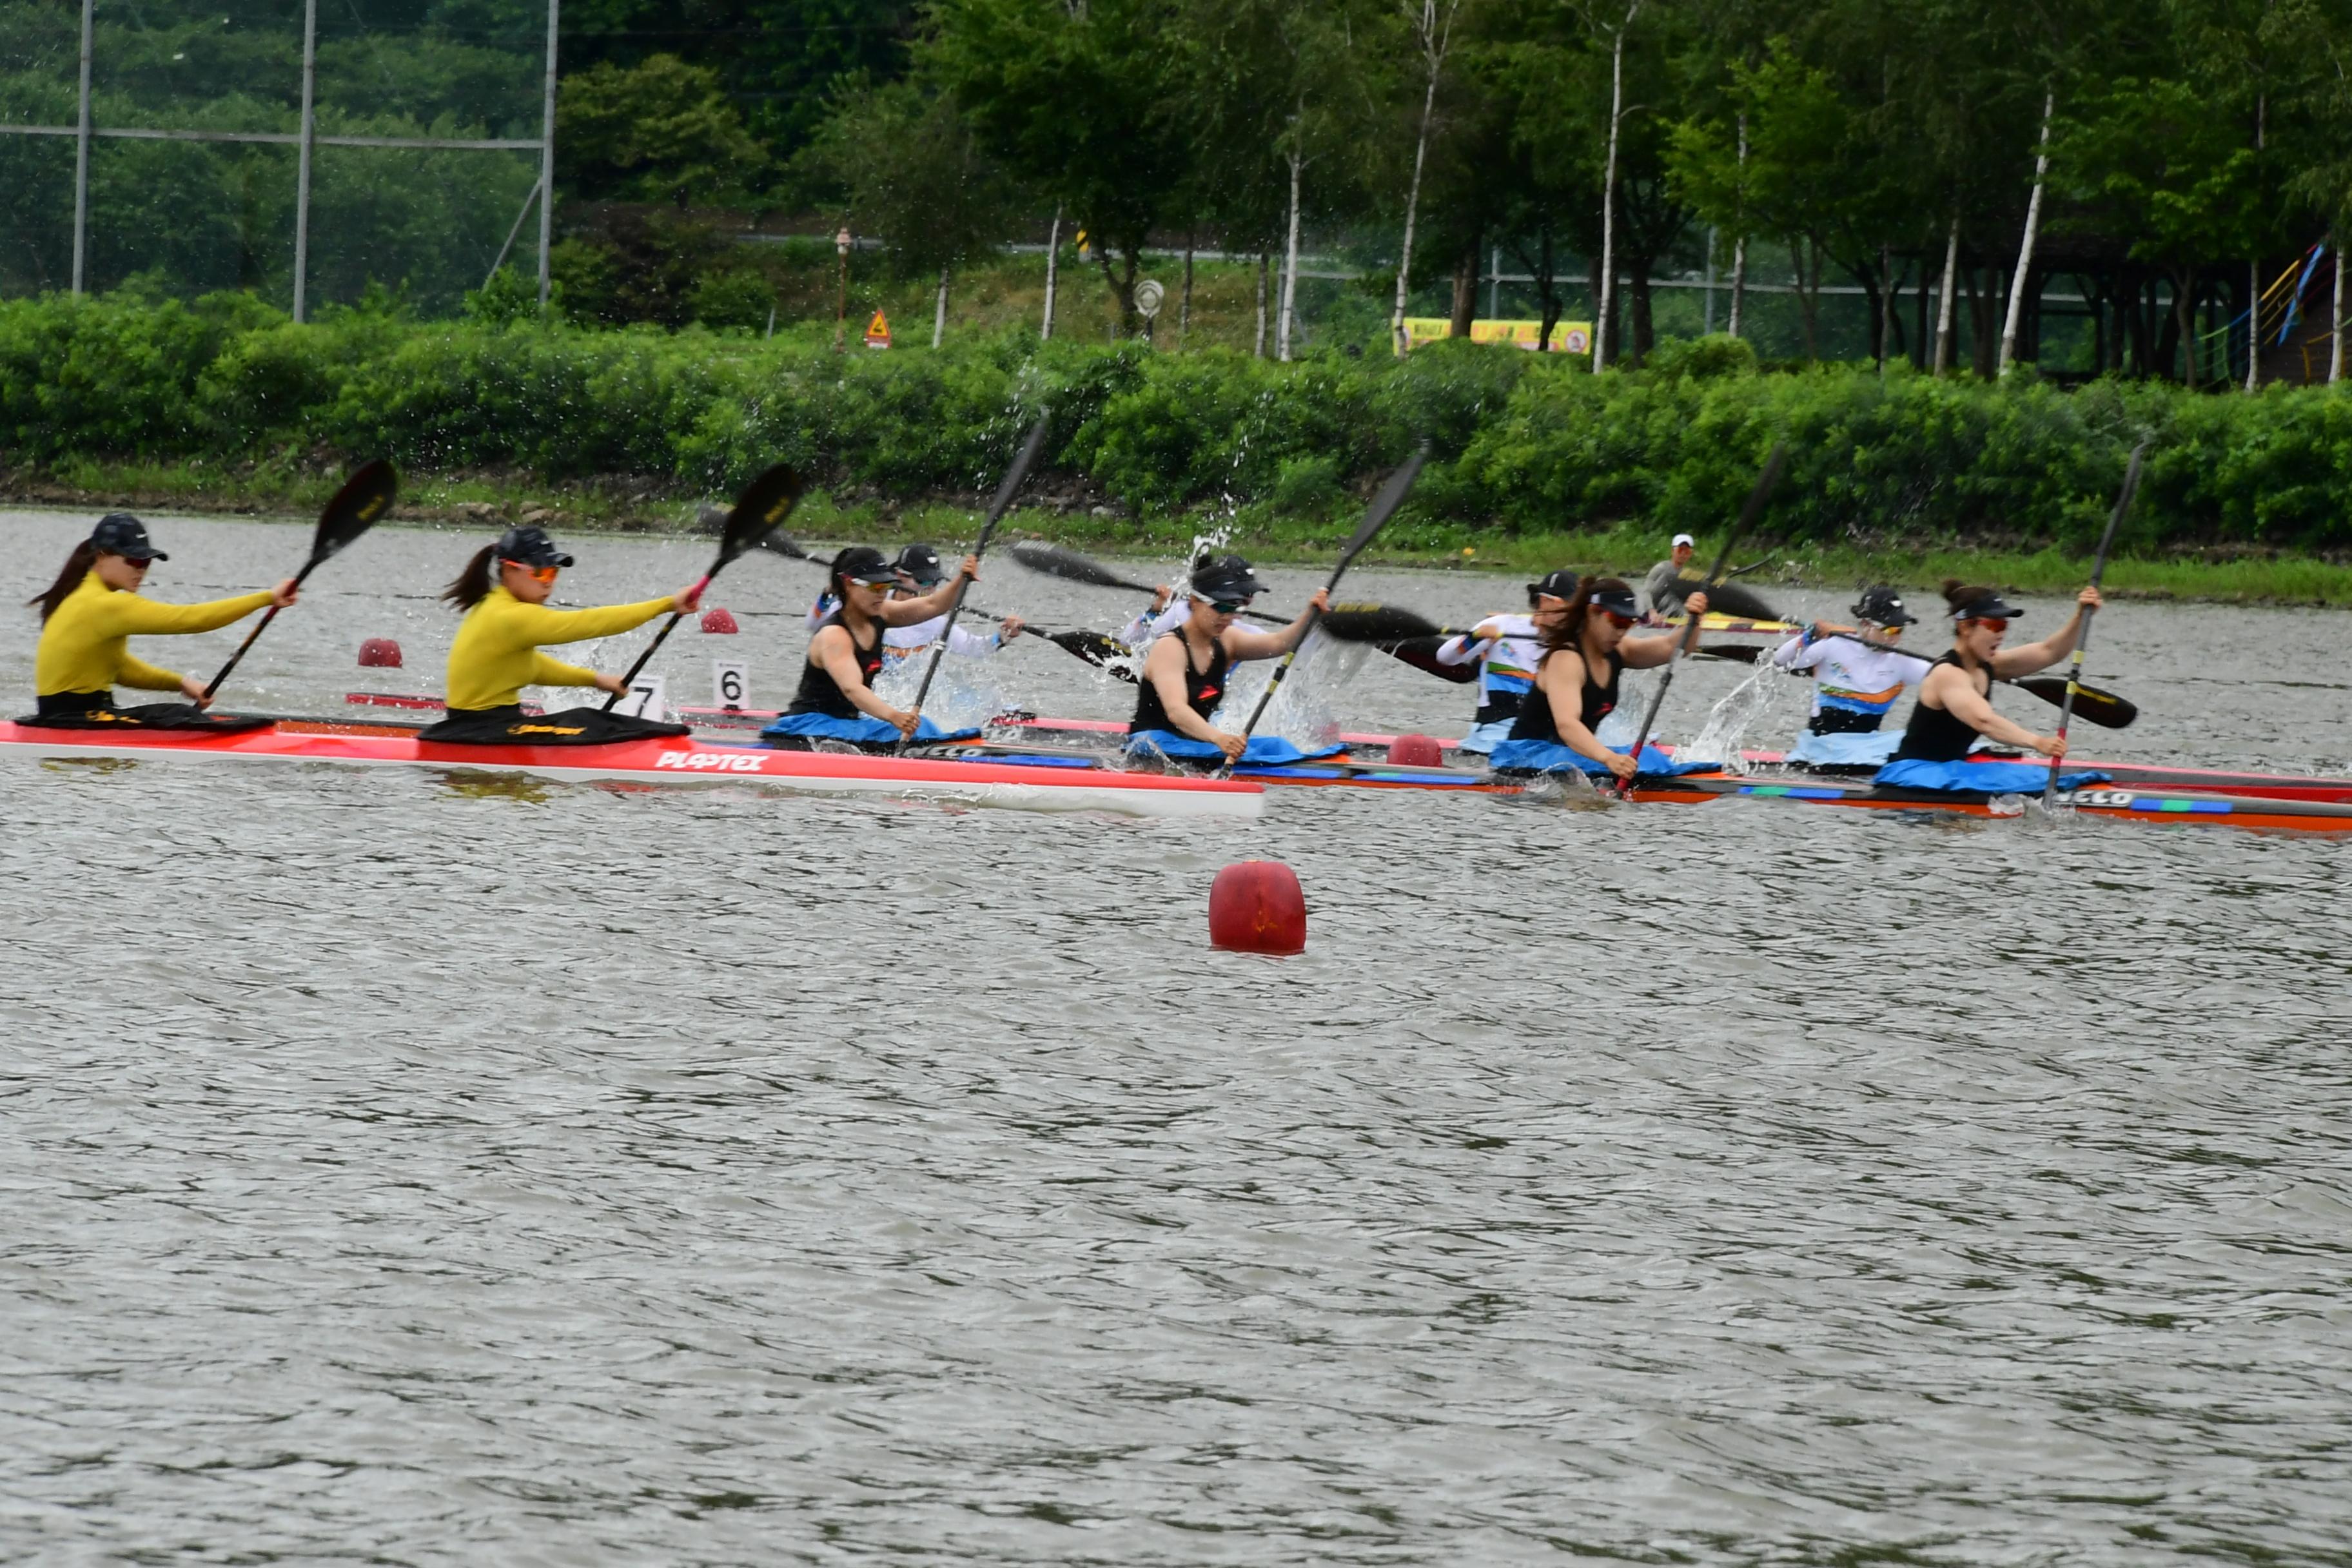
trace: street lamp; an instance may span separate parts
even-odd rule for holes
[[[847,262],[853,241],[851,233],[845,224],[836,234],[835,240],[838,258],[838,290],[836,320],[835,353],[844,352],[845,345],[845,324]]]

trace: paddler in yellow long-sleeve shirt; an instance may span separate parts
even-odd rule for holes
[[[209,700],[201,680],[148,663],[129,652],[130,637],[194,634],[218,629],[268,605],[289,606],[296,602],[295,584],[289,578],[276,588],[200,604],[169,605],[144,598],[139,592],[152,563],[170,558],[154,545],[142,521],[125,512],[103,517],[89,537],[74,547],[52,587],[27,603],[39,608],[44,626],[36,654],[37,715],[18,721],[56,728],[125,727],[217,730],[259,727],[268,720],[213,718],[201,711]],[[114,687],[181,692],[188,702],[117,708]]]
[[[447,720],[420,732],[420,741],[501,744],[582,744],[688,732],[687,728],[583,708],[529,718],[520,710],[520,690],[524,686],[582,687],[619,694],[625,689],[620,678],[554,659],[541,647],[625,633],[666,613],[690,613],[698,605],[699,586],[639,603],[562,611],[546,606],[561,570],[575,563],[538,527],[518,527],[478,552],[441,596],[466,611],[449,655],[446,678]]]

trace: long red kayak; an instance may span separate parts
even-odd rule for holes
[[[1150,816],[1255,816],[1262,811],[1263,788],[1254,782],[1064,765],[1059,759],[1001,757],[972,760],[772,750],[685,737],[639,740],[596,746],[457,745],[423,742],[397,728],[284,720],[272,728],[231,734],[48,729],[0,721],[0,752],[48,759],[127,758],[143,761],[271,761],[523,773],[553,780],[639,786],[720,782],[817,794],[865,794],[1050,810],[1100,810]]]

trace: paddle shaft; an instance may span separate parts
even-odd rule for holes
[[[602,709],[610,712],[627,692],[635,679],[688,613],[678,609],[673,613],[652,641],[621,678],[620,689],[609,695]],[[688,591],[688,597],[698,597],[727,563],[728,558],[723,553],[709,572]]]
[[[363,465],[350,477],[322,511],[309,558],[292,580],[297,591],[318,567],[365,532],[391,505],[396,489],[396,479],[389,464],[379,458]],[[274,603],[205,689],[201,705],[209,705],[228,677],[276,616],[280,607]]]
[[[2072,651],[2066,692],[2061,706],[2056,738],[2061,743],[2055,754],[2051,757],[2044,794],[2045,810],[2054,804],[2067,736],[2095,614],[2095,605],[2082,605],[2082,626]],[[2144,439],[2133,451],[2114,510],[2104,531],[2095,559],[2090,583],[2093,589],[2100,587],[2114,537],[2132,505],[2142,474],[2147,444]]]
[[[1050,427],[1050,414],[1035,420],[1000,486],[971,553],[975,560],[983,555],[995,531],[1015,498],[1040,450]],[[967,574],[959,575],[955,595],[908,713],[912,721],[898,744],[902,751],[918,733],[922,709],[944,656],[948,639],[961,611],[972,577]]]
[[[1739,538],[1758,521],[1786,458],[1786,444],[1776,444],[1739,516],[1725,540],[1706,580],[1709,584],[1718,581]],[[1620,798],[1630,795],[1633,778],[1638,776],[1640,757],[1685,653],[1698,637],[1703,616],[1691,616],[1691,626],[1668,658],[1629,754],[1635,767],[1618,783]],[[1529,700],[1545,699],[1543,692],[1530,691]]]
[[[225,681],[278,615],[281,606],[273,604],[205,688],[204,703],[209,704]],[[315,553],[294,578],[294,585],[297,591],[325,557]]]

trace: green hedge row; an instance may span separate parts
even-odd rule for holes
[[[722,489],[771,460],[792,459],[827,478],[902,495],[988,489],[1036,408],[1055,411],[1050,462],[1141,511],[1256,506],[1328,516],[1427,434],[1436,456],[1413,503],[1423,514],[1515,531],[1587,527],[1629,519],[1699,531],[1735,511],[1771,440],[1787,438],[1793,458],[1769,524],[1782,538],[1971,539],[2077,545],[2096,535],[2134,441],[2152,437],[2156,450],[2128,542],[2140,546],[2218,542],[2328,549],[2352,543],[2352,399],[2326,389],[2272,388],[2253,396],[2113,382],[2067,393],[2022,374],[2000,386],[1845,366],[1759,374],[1743,344],[1718,337],[1662,350],[1643,370],[1591,376],[1579,362],[1454,344],[1433,345],[1402,363],[1328,356],[1284,366],[1216,351],[1183,354],[1003,335],[944,352],[847,353],[722,333],[408,321],[382,311],[341,310],[304,327],[241,295],[184,304],[49,297],[0,303],[0,458],[37,468],[77,458],[390,457],[408,468],[517,468],[546,479],[626,474]]]

